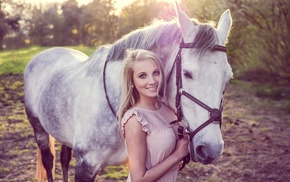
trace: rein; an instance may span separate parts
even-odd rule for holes
[[[111,111],[116,118],[117,118],[117,115],[113,108],[113,107],[110,101],[107,93],[106,80],[106,70],[107,64],[109,61],[109,57],[108,55],[104,65],[103,72],[103,83],[105,95],[108,105]]]

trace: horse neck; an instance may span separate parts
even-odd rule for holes
[[[102,47],[91,55],[88,61],[89,63],[88,73],[94,74],[95,77],[99,78],[103,78],[102,75],[105,74],[106,85],[107,89],[107,93],[110,98],[110,102],[115,102],[111,104],[115,105],[114,106],[118,105],[119,97],[121,93],[121,81],[122,69],[124,64],[124,60],[113,60],[115,61],[108,60],[108,54],[110,50],[110,47]],[[159,46],[162,48],[149,49],[156,53],[159,58],[163,61],[166,80],[169,75],[175,60],[177,54],[179,49],[179,42],[177,41],[171,45],[165,46]],[[167,100],[169,104],[172,108],[175,108],[175,97],[176,93],[175,78],[175,70],[173,67],[173,71],[166,89],[170,91],[167,95]],[[108,61],[107,65],[104,71],[104,66],[106,61]],[[103,79],[99,81],[103,84]]]
[[[176,81],[175,74],[175,63],[174,65],[175,59],[179,50],[179,43],[175,43],[170,46],[163,47],[163,48],[156,52],[163,62],[164,66],[165,77],[165,81],[167,81],[168,77],[170,77],[166,87],[166,91],[167,91],[166,97],[167,101],[170,106],[170,107],[175,108],[175,102],[176,88],[175,79]],[[171,74],[170,76],[171,69],[173,69]]]
[[[108,49],[105,47],[101,47],[92,54],[88,59],[86,63],[86,71],[88,75],[94,75],[96,77],[100,77],[98,76],[102,74],[103,67],[106,60],[106,59],[109,49]]]

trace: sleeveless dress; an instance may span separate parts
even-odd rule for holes
[[[178,138],[177,135],[177,125],[171,125],[170,122],[176,120],[176,116],[170,108],[163,103],[162,102],[160,109],[152,111],[153,110],[148,110],[136,107],[133,107],[126,112],[125,113],[121,121],[121,131],[123,135],[125,134],[124,127],[129,118],[135,115],[137,120],[142,126],[142,130],[147,133],[146,140],[147,148],[146,169],[150,169],[161,162],[171,154],[175,149],[176,142]],[[177,179],[178,168],[178,164],[170,169],[167,173],[158,180],[158,182],[175,182]],[[131,182],[130,173],[127,179],[127,182]]]

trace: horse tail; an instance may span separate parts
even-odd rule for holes
[[[43,182],[48,180],[47,178],[47,174],[45,169],[43,165],[42,156],[40,148],[37,145],[37,161],[36,170],[35,179],[39,182]],[[54,139],[50,134],[49,136],[49,144],[50,152],[52,153],[53,157],[53,166],[52,170],[53,180],[55,177],[55,152]]]

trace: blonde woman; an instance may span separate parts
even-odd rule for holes
[[[122,100],[118,114],[121,132],[125,138],[128,158],[129,174],[127,181],[139,182],[144,181],[175,182],[177,179],[179,161],[188,154],[188,137],[178,139],[176,126],[169,123],[177,119],[172,109],[163,102],[165,95],[165,87],[164,69],[161,61],[153,52],[139,49],[139,50],[128,51],[126,61],[123,72],[123,77]]]

